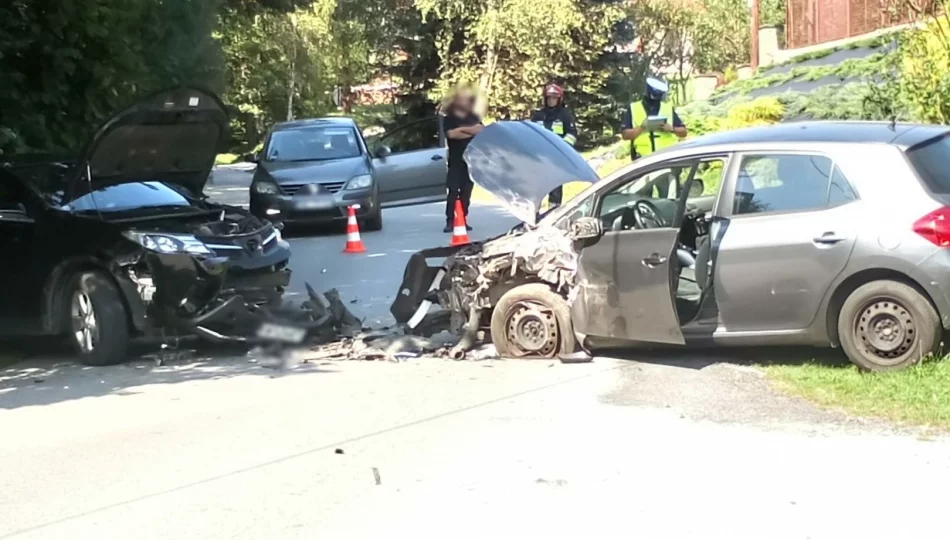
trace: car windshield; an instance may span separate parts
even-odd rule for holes
[[[946,167],[950,159],[950,138],[946,136],[928,143],[908,151],[907,156],[921,178],[933,193],[942,194],[950,194],[950,170]]]
[[[265,161],[317,161],[358,157],[361,153],[360,147],[355,131],[347,127],[327,127],[323,126],[277,131],[272,134],[265,155]]]
[[[61,208],[73,212],[96,211],[107,213],[147,208],[170,207],[190,208],[192,204],[182,193],[169,185],[161,182],[143,182],[127,183],[104,187],[81,196]]]

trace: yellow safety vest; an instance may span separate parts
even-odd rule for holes
[[[560,120],[556,120],[552,122],[551,131],[561,137],[566,142],[572,146],[574,146],[577,140],[575,136],[571,134],[565,134],[565,128],[564,123]],[[543,125],[544,123],[543,121],[539,121],[536,123]]]
[[[652,153],[674,144],[678,141],[678,137],[674,133],[657,131],[652,134],[652,142],[651,140],[651,132],[643,131],[636,139],[631,142],[631,149],[635,151],[637,157],[643,157]],[[630,107],[633,127],[638,127],[647,119],[648,115],[641,101],[631,103]],[[674,110],[672,104],[665,102],[661,102],[659,112],[659,116],[666,117],[668,122],[672,124],[674,116]]]

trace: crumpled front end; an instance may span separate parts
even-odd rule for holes
[[[578,254],[569,235],[550,225],[517,233],[513,233],[484,242],[457,247],[436,248],[417,252],[408,263],[399,292],[390,310],[397,321],[415,329],[435,303],[455,316],[453,327],[457,330],[471,312],[492,308],[503,293],[515,286],[530,282],[544,282],[569,299],[573,294],[578,263]]]
[[[279,304],[283,290],[289,285],[291,271],[285,268],[260,274],[252,277],[245,275],[234,276],[232,267],[227,257],[157,253],[144,250],[135,256],[127,258],[118,264],[117,276],[133,313],[141,313],[146,324],[144,330],[159,330],[166,334],[177,335],[197,334],[209,338],[228,341],[244,341],[247,336],[253,334],[261,324],[261,308]]]

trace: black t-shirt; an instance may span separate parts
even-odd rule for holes
[[[448,138],[448,132],[460,127],[468,127],[477,125],[481,123],[481,119],[472,112],[463,118],[458,117],[450,113],[443,117],[442,121],[443,125],[443,131],[447,137],[448,155],[448,167],[465,166],[463,154],[472,138],[458,139]]]

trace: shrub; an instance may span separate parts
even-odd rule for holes
[[[950,36],[947,32],[950,25],[950,18],[946,15],[942,15],[932,21],[923,29],[908,33],[900,43],[898,68],[900,72],[898,87],[901,98],[905,101],[913,119],[921,122],[947,124],[950,120]]]

